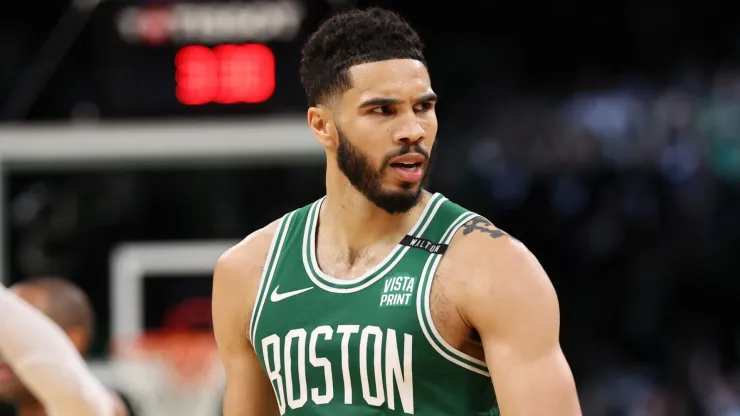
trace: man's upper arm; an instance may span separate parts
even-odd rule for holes
[[[102,384],[93,374],[65,332],[47,316],[0,284],[0,317],[10,316],[14,319],[0,319],[0,351],[23,383],[43,404],[50,414],[62,416],[110,416],[114,414],[113,402]]]
[[[274,224],[256,232],[223,255],[219,260],[214,272],[213,295],[213,322],[215,335],[227,378],[227,383],[223,407],[225,416],[242,416],[279,414],[272,386],[263,371],[257,356],[248,339],[248,325],[253,307],[264,261],[274,232]]]
[[[93,375],[85,365],[75,365],[68,361],[62,363],[40,359],[28,363],[19,368],[23,379],[27,386],[42,403],[48,414],[58,416],[117,416],[115,402],[101,382]],[[42,383],[37,381],[42,379],[46,381]]]
[[[463,232],[459,252],[467,268],[465,272],[469,279],[463,291],[460,311],[462,316],[480,335],[502,414],[506,416],[545,414],[572,416],[581,414],[573,376],[559,344],[559,308],[556,293],[548,277],[535,257],[520,243],[502,233],[490,232],[495,228],[488,223],[486,231]]]

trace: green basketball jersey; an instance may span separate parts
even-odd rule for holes
[[[434,194],[430,199],[416,225],[382,262],[359,278],[347,280],[333,278],[320,270],[316,258],[316,232],[319,213],[323,198],[310,205],[287,214],[280,221],[267,258],[250,324],[250,338],[260,361],[273,386],[281,413],[287,415],[351,416],[368,415],[497,415],[498,411],[491,381],[485,362],[465,354],[452,347],[440,336],[431,319],[429,298],[435,270],[456,230],[477,215],[451,202],[440,194]]]

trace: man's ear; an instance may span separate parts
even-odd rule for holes
[[[321,144],[325,147],[331,148],[336,147],[336,141],[337,133],[333,115],[333,112],[325,106],[319,105],[320,106],[310,107],[307,112],[307,121],[314,135]]]

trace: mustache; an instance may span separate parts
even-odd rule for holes
[[[429,160],[429,152],[425,149],[418,143],[410,144],[406,143],[400,148],[394,152],[385,156],[383,160],[382,166],[385,167],[389,165],[390,161],[395,158],[406,154],[413,153],[417,153],[421,155],[425,158],[425,162]]]

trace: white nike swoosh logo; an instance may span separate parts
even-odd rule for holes
[[[277,302],[302,293],[312,289],[314,287],[310,287],[283,293],[278,293],[279,284],[272,292],[270,298],[271,302]]]

